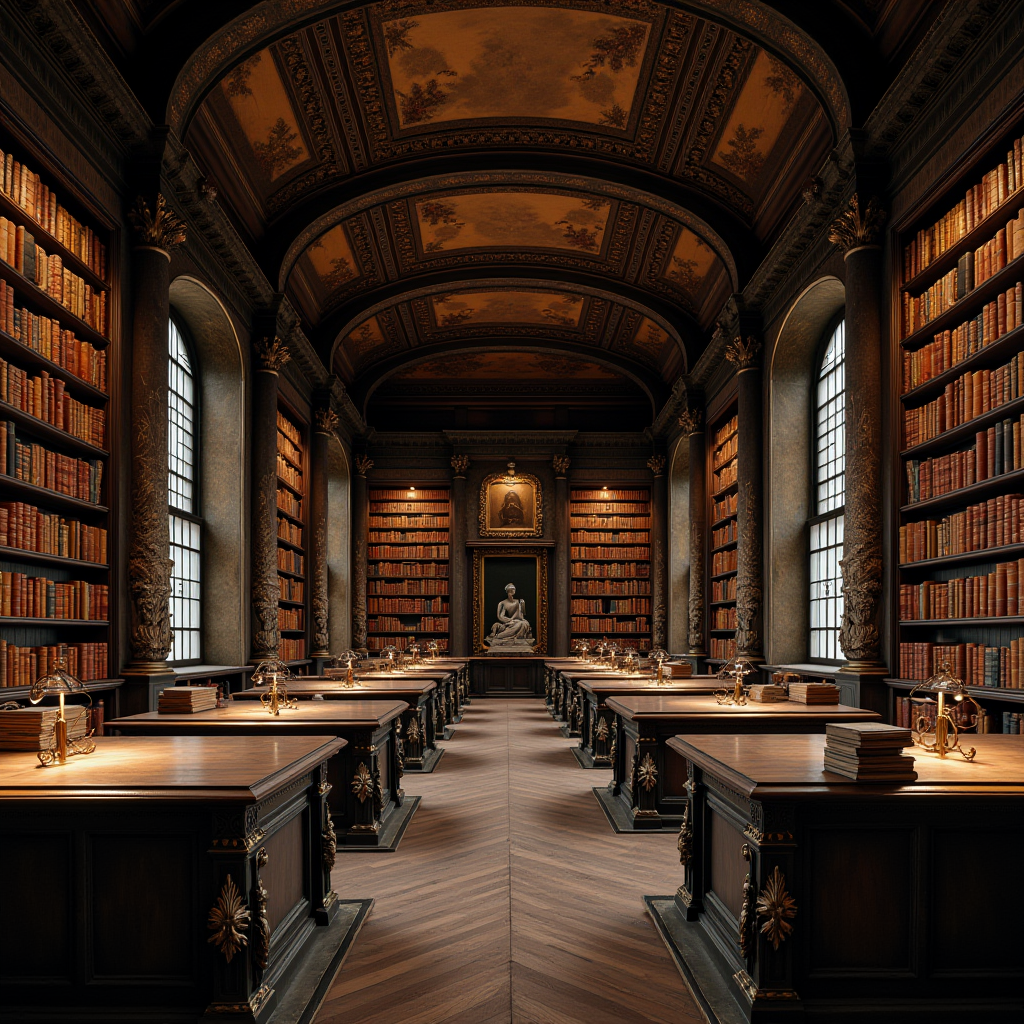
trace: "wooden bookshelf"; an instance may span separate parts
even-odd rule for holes
[[[117,300],[108,255],[113,252],[112,233],[98,223],[77,196],[51,187],[64,179],[60,169],[50,167],[19,139],[0,127],[0,480],[0,699],[27,699],[28,687],[51,668],[66,644],[70,670],[99,694],[97,714],[120,683],[110,679],[109,655],[115,648],[111,625],[113,540],[110,530],[110,437],[117,435],[109,398],[108,361],[114,358],[112,322]]]
[[[277,556],[279,587],[278,618],[280,637],[279,656],[288,663],[305,663],[308,641],[308,580],[306,515],[307,511],[308,454],[305,427],[289,412],[279,408],[277,415]]]
[[[650,564],[651,542],[651,493],[647,487],[573,489],[570,494],[570,638],[592,640],[606,637],[641,651],[651,650],[652,597]]]
[[[737,561],[738,555],[738,416],[733,402],[713,424],[709,437],[708,460],[708,553],[706,562],[708,574],[708,661],[719,663],[732,658],[735,653]]]
[[[449,649],[450,615],[449,567],[450,547],[450,493],[448,489],[408,487],[404,488],[370,488],[369,495],[367,562],[367,647],[372,652],[392,645],[403,651],[414,638],[422,644],[436,639],[442,652]]]
[[[899,394],[896,451],[898,510],[894,540],[893,650],[890,710],[893,722],[905,722],[909,708],[906,692],[947,660],[990,715],[983,728],[1003,732],[1004,710],[1024,698],[1024,607],[1018,600],[1024,543],[1024,330],[1024,174],[1021,139],[1024,121],[1000,127],[896,228],[899,275],[893,372]]]

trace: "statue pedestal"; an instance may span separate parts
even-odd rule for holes
[[[535,655],[536,651],[536,642],[529,645],[489,648],[485,648],[484,655],[487,657],[530,657]]]

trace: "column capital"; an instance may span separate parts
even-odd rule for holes
[[[374,465],[374,461],[364,454],[358,454],[354,460],[354,465],[359,476],[365,478]]]
[[[736,338],[727,346],[725,354],[727,360],[735,365],[738,371],[741,371],[758,367],[761,348],[761,344],[757,337],[749,335],[745,338]]]
[[[155,212],[151,210],[143,195],[138,195],[128,217],[132,225],[135,248],[157,249],[169,255],[170,251],[186,242],[186,227],[183,221],[167,208],[165,198],[162,193],[157,193],[155,204]]]
[[[468,470],[471,463],[470,456],[463,454],[456,454],[451,457],[450,463],[455,477],[460,478],[464,478]]]
[[[313,414],[314,432],[328,435],[333,433],[339,422],[338,414],[329,406],[315,409]]]
[[[253,347],[257,361],[257,370],[277,374],[291,358],[287,343],[278,335],[258,337],[254,342]]]
[[[703,412],[698,408],[690,408],[681,413],[678,418],[679,425],[687,436],[703,432]]]
[[[881,247],[882,231],[887,219],[887,212],[877,196],[871,196],[862,209],[859,194],[855,192],[851,197],[847,206],[832,223],[829,230],[829,240],[842,249],[845,257],[858,248]]]
[[[651,456],[647,461],[647,465],[657,479],[663,475],[666,463],[666,458],[664,454],[656,453]]]
[[[566,477],[572,460],[566,455],[554,455],[552,463],[556,477]]]

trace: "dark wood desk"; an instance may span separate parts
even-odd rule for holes
[[[545,705],[549,712],[557,720],[561,720],[556,708],[557,703],[558,673],[563,670],[579,669],[587,664],[580,657],[560,658],[546,659],[543,664],[544,676],[544,687]]]
[[[651,676],[638,677],[615,675],[579,678],[575,683],[580,702],[579,723],[580,743],[572,751],[583,768],[608,768],[613,766],[614,752],[619,744],[615,729],[615,713],[608,706],[608,699],[617,696],[678,696],[694,696],[709,695],[721,688],[721,681],[714,676],[694,676],[666,681],[659,685]]]
[[[407,703],[396,700],[301,701],[296,709],[282,710],[279,716],[271,716],[259,703],[250,700],[231,702],[224,708],[189,714],[163,714],[153,712],[115,720],[109,726],[123,735],[146,736],[187,735],[253,737],[307,735],[333,735],[348,741],[329,762],[330,806],[338,839],[338,849],[394,851],[419,801],[418,797],[406,798],[401,788],[401,767],[398,755],[397,725]]]
[[[668,740],[680,733],[692,738],[695,734],[824,733],[827,722],[856,722],[881,720],[875,712],[841,705],[806,705],[795,702],[765,703],[751,702],[742,706],[718,705],[714,697],[646,695],[634,694],[609,696],[608,709],[613,718],[616,750],[611,783],[608,787],[594,790],[615,831],[623,832],[679,829],[685,804],[686,763],[671,750]],[[642,765],[644,783],[636,782]],[[653,767],[653,777],[646,767]]]
[[[344,744],[334,736],[281,736],[237,740],[188,736],[152,738],[99,737],[95,754],[72,757],[66,765],[43,770],[32,753],[0,753],[0,872],[6,883],[0,903],[0,1020],[7,1022],[144,1021],[190,1024],[211,1020],[273,1024],[278,1020],[294,1021],[302,1007],[316,1008],[323,987],[331,983],[373,900],[340,901],[330,885],[335,843],[326,802],[327,764]],[[248,914],[244,945],[230,948],[210,926],[211,913],[232,904]]]
[[[320,696],[326,701],[377,700],[401,700],[409,704],[401,719],[399,750],[404,771],[431,773],[444,752],[437,745],[437,685],[433,679],[386,674],[357,676],[356,686],[348,687],[341,681],[331,678],[309,677],[289,681],[286,685],[289,696],[304,702]],[[246,701],[260,700],[268,691],[266,687],[255,687],[233,694],[231,700]]]
[[[918,780],[902,784],[865,784],[823,770],[824,735],[720,735],[670,739],[669,746],[689,765],[691,801],[680,839],[683,884],[674,896],[644,898],[689,985],[698,989],[719,1021],[773,1022],[798,1019],[810,1024],[839,1021],[1018,1022],[1024,1018],[1024,940],[1020,924],[1024,911],[1024,891],[1014,880],[1024,837],[1024,736],[988,735],[967,737],[979,752],[973,764],[954,756],[944,760],[912,748]],[[772,912],[782,912],[783,929],[772,929]]]
[[[443,666],[438,667],[425,665],[411,668],[394,673],[368,672],[356,675],[359,680],[374,681],[401,680],[429,680],[435,683],[437,690],[434,700],[434,725],[433,730],[437,740],[449,739],[453,732],[455,724],[461,720],[461,704],[458,694],[458,673],[453,669]]]

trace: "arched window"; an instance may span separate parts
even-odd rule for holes
[[[193,362],[186,339],[172,319],[169,323],[168,374],[168,492],[170,543],[170,557],[173,561],[170,606],[172,646],[168,661],[178,664],[200,662],[202,655],[201,616],[201,550],[202,528],[198,498],[198,427]]]
[[[810,624],[810,659],[838,663],[842,658],[839,642],[839,629],[843,611],[842,581],[839,563],[843,556],[845,488],[845,321],[841,321],[824,338],[824,352],[818,369],[814,407],[814,488],[809,535]]]

